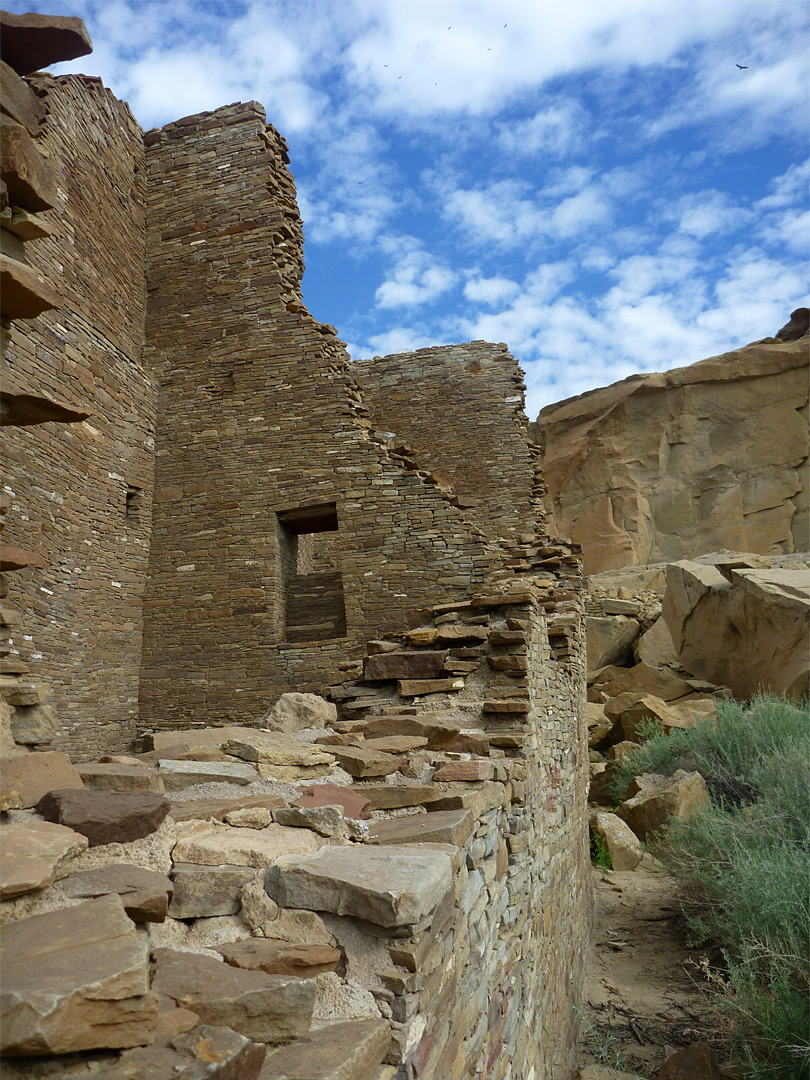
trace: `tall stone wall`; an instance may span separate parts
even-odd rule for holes
[[[544,408],[531,428],[532,436],[544,449],[541,465],[549,490],[549,510],[560,532],[581,544],[587,575],[627,566],[680,560],[720,549],[776,554],[807,550],[810,545],[810,514],[808,400],[810,337],[806,334],[796,340],[765,339],[735,351],[661,374],[635,375],[621,382]]]
[[[314,321],[302,304],[298,287],[302,270],[301,227],[283,139],[266,122],[262,109],[252,102],[189,118],[146,135],[149,205],[147,354],[162,379],[156,449],[156,495],[144,651],[142,718],[145,728],[259,719],[284,689],[318,689],[337,678],[337,663],[371,637],[403,627],[407,609],[465,596],[496,558],[486,535],[465,513],[456,494],[372,428],[362,391],[334,328]],[[323,612],[298,560],[299,537],[329,536],[333,576],[325,585]],[[307,609],[323,633],[311,633],[288,617]],[[334,598],[337,585],[343,590],[344,632]]]
[[[15,574],[9,586],[10,600],[24,612],[25,634],[13,637],[14,650],[35,676],[50,682],[61,726],[52,745],[81,757],[129,745],[135,730],[144,590],[150,529],[153,443],[157,388],[141,357],[144,312],[145,178],[141,132],[127,108],[94,78],[37,76],[31,80],[48,109],[38,142],[58,177],[56,207],[42,214],[52,227],[52,236],[27,242],[28,261],[61,295],[61,307],[32,319],[18,319],[3,326],[6,372],[19,385],[37,387],[44,395],[90,415],[84,423],[7,428],[4,432],[4,490],[12,502],[7,540],[40,553],[48,566]]]
[[[374,422],[411,446],[416,457],[448,481],[481,526],[491,537],[511,539],[529,527],[534,517],[531,502],[533,473],[527,437],[527,420],[523,410],[525,386],[522,373],[506,346],[477,341],[465,344],[426,349],[360,361],[356,366]]]

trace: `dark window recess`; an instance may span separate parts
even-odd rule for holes
[[[278,516],[279,553],[284,595],[284,639],[290,642],[316,641],[346,636],[346,622],[342,575],[339,569],[337,508],[334,503],[281,512]]]
[[[142,507],[143,495],[142,489],[132,486],[128,486],[126,491],[125,516],[129,519],[136,521],[139,519]]]

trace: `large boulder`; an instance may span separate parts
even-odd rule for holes
[[[542,470],[549,489],[549,504],[559,533],[581,543],[587,575],[630,565],[672,561],[723,548],[762,552],[808,550],[808,486],[806,479],[808,451],[808,338],[787,341],[771,339],[662,374],[641,374],[544,408],[531,428],[534,439],[543,449]]]
[[[760,690],[768,690],[798,699],[807,694],[810,683],[810,572],[809,567],[760,569],[734,565],[733,559],[713,564],[691,561],[676,562],[667,568],[667,586],[663,611],[680,664],[694,675],[729,688],[736,697],[747,698]]]
[[[587,671],[594,671],[607,665],[623,663],[640,631],[640,624],[637,619],[623,615],[607,616],[585,616],[586,631]]]
[[[599,836],[611,858],[612,869],[619,871],[633,870],[642,859],[644,852],[639,840],[626,823],[613,813],[597,812],[591,816],[591,829]]]
[[[700,773],[680,769],[670,777],[647,774],[641,790],[616,808],[616,815],[629,826],[633,833],[642,841],[647,841],[671,819],[684,820],[693,814],[697,809],[709,805],[708,789]]]
[[[289,692],[282,695],[262,722],[270,729],[290,734],[303,729],[328,726],[337,719],[337,707],[318,695],[310,693]]]

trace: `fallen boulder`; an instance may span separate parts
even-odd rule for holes
[[[79,791],[68,789],[49,791],[36,805],[37,812],[47,820],[64,824],[87,837],[91,847],[112,843],[124,843],[143,838],[156,831],[170,810],[170,802],[158,794]]]
[[[683,820],[700,808],[709,804],[708,788],[699,772],[687,772],[681,769],[669,777],[646,774],[647,783],[638,793],[617,807],[616,815],[624,821],[641,841],[646,841],[662,828],[669,819]]]

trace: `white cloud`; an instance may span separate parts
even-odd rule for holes
[[[493,277],[487,278],[475,276],[468,279],[464,286],[464,297],[472,302],[483,303],[491,305],[496,304],[515,296],[520,290],[520,286],[513,280],[502,277]]]
[[[573,98],[560,99],[552,104],[547,104],[530,118],[510,124],[502,123],[497,124],[499,143],[503,153],[528,157],[544,153],[561,156],[581,147],[590,123],[589,115],[581,103]]]
[[[387,279],[376,289],[375,297],[377,308],[415,307],[432,302],[455,285],[457,275],[432,255],[423,250],[416,238],[405,236],[387,238],[381,242],[382,248],[397,260]]]

